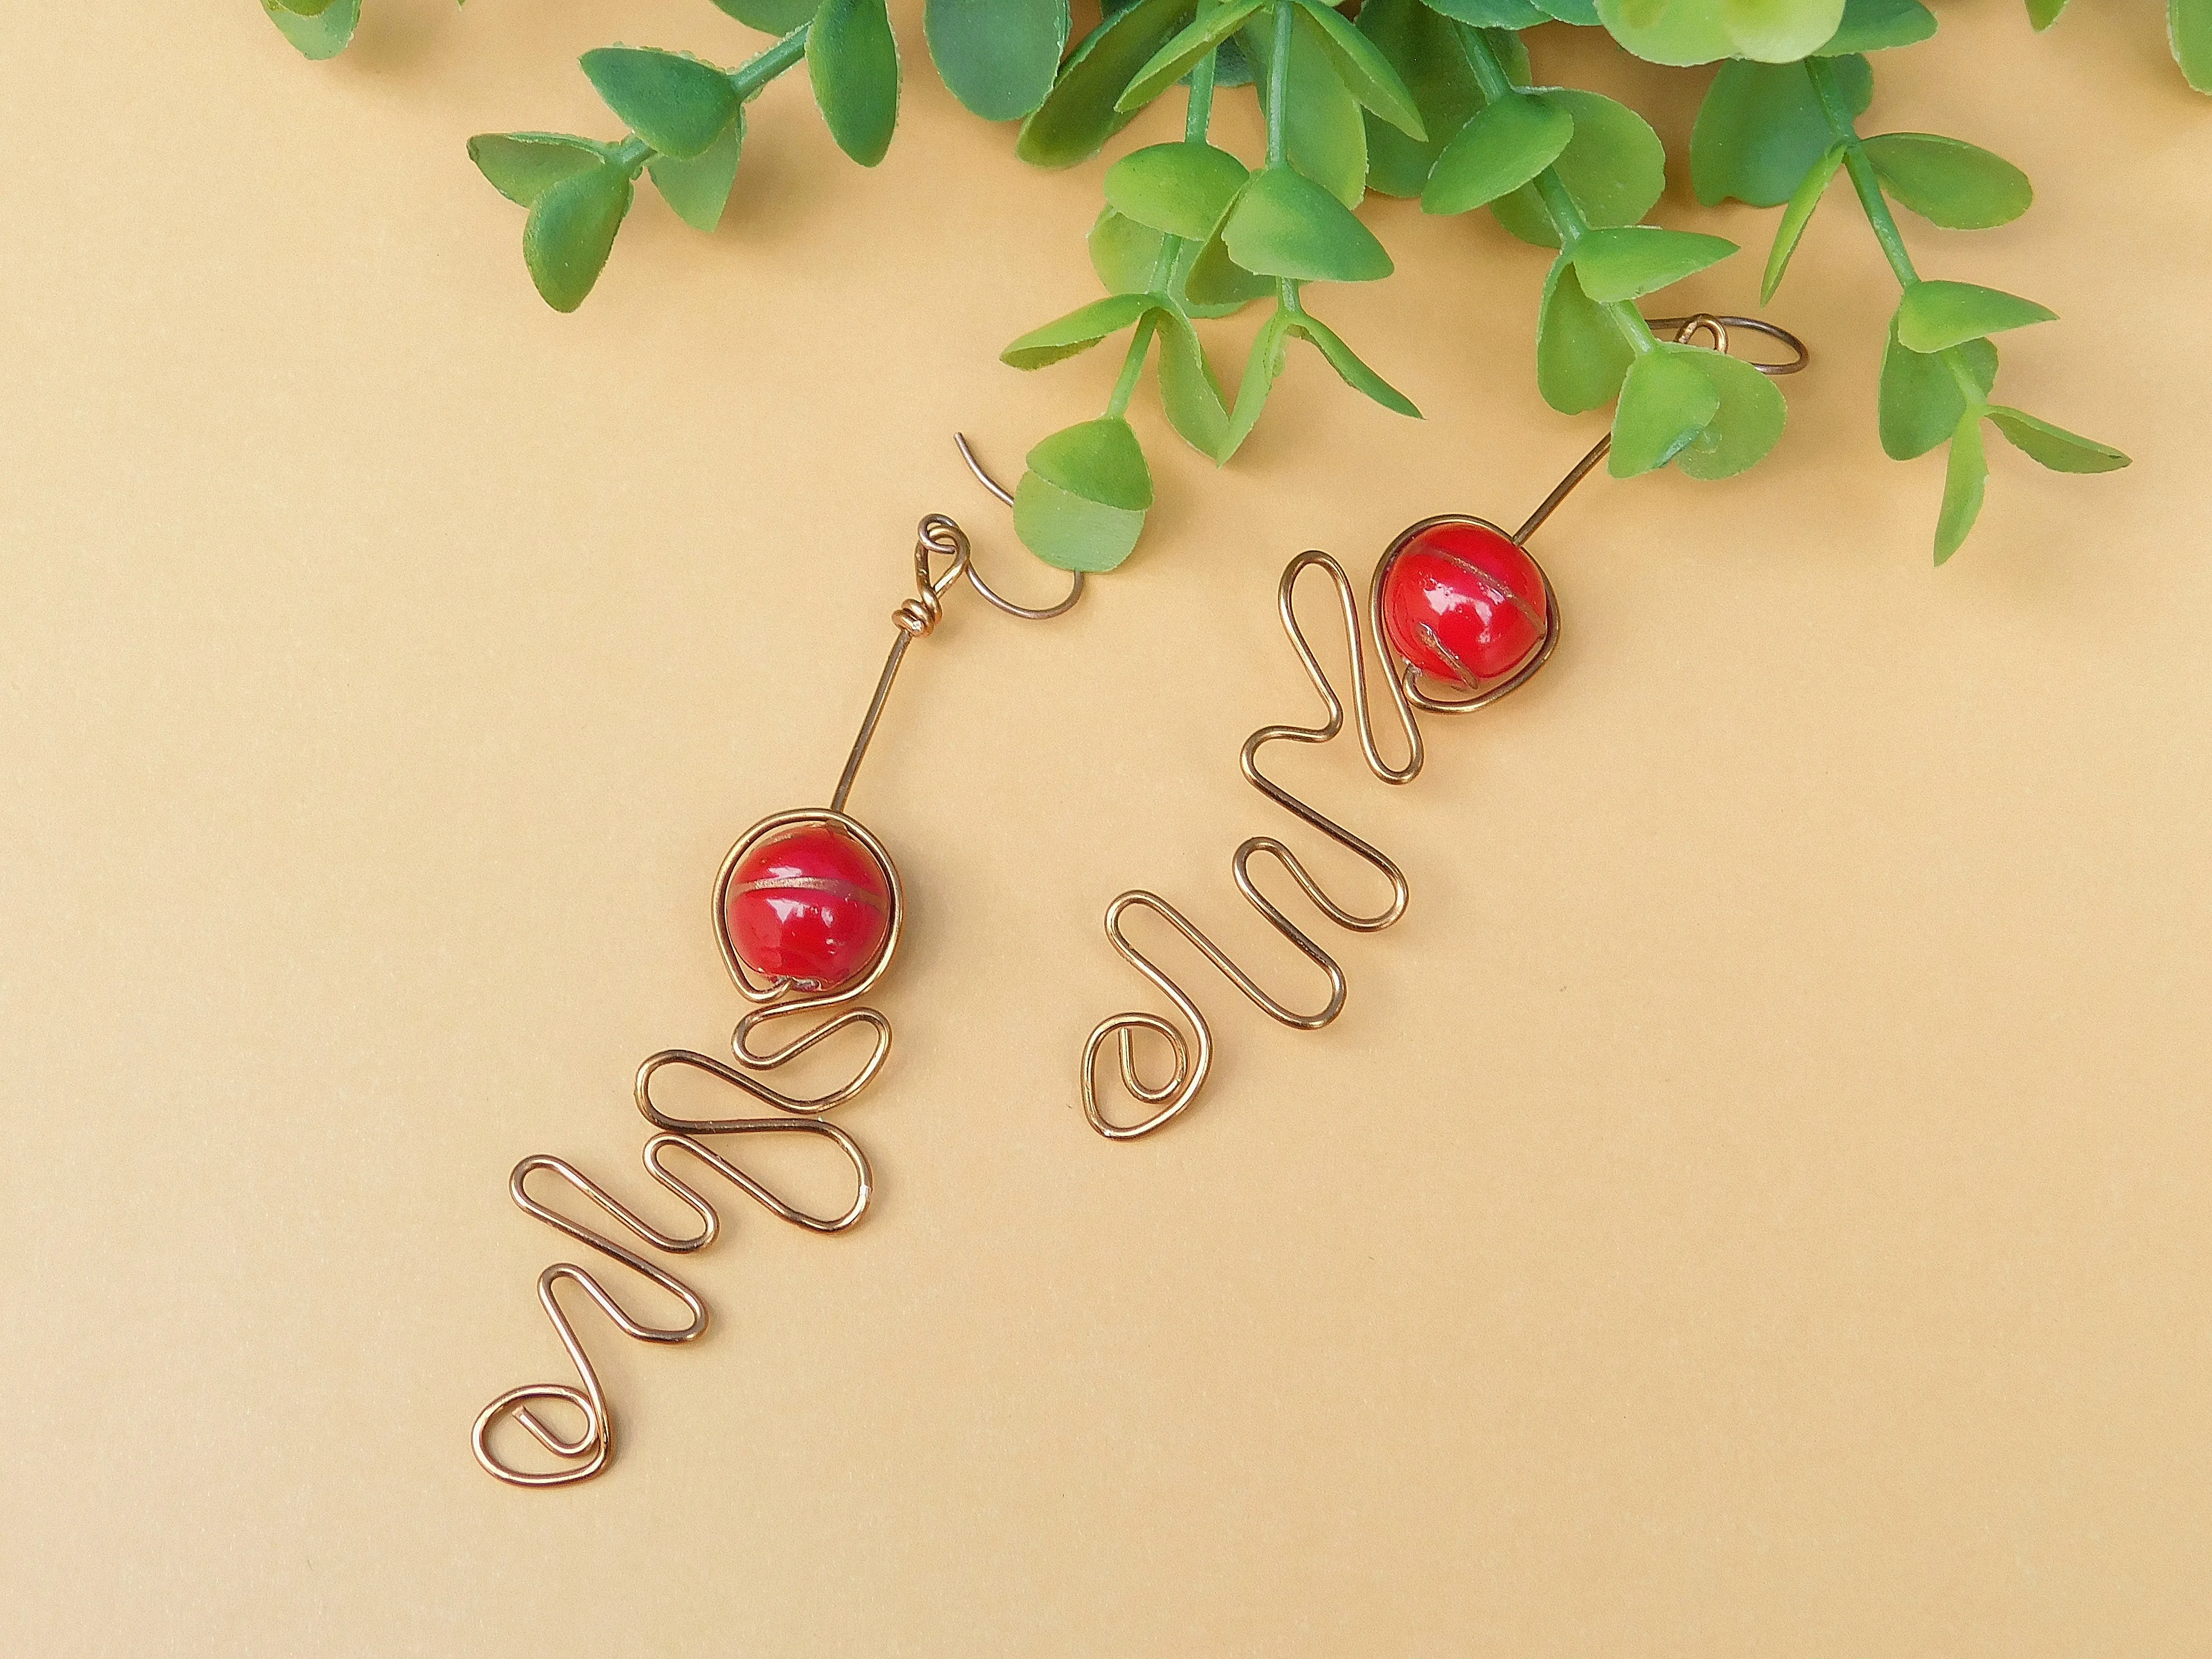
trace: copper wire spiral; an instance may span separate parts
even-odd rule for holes
[[[1352,578],[1340,562],[1325,551],[1307,550],[1290,560],[1277,586],[1277,606],[1286,635],[1323,708],[1316,726],[1268,725],[1251,733],[1240,754],[1242,775],[1264,797],[1366,864],[1389,885],[1389,901],[1372,912],[1358,911],[1331,896],[1285,842],[1265,834],[1246,838],[1232,854],[1231,875],[1238,891],[1276,931],[1327,976],[1329,996],[1311,1013],[1293,1009],[1269,993],[1186,915],[1158,892],[1139,888],[1121,893],[1104,911],[1103,931],[1116,952],[1170,1002],[1192,1035],[1163,1015],[1139,1009],[1108,1016],[1090,1033],[1079,1070],[1085,1118],[1107,1139],[1129,1140],[1154,1133],[1182,1114],[1196,1099],[1212,1068],[1215,1050],[1212,1029],[1198,1003],[1129,937],[1124,918],[1146,911],[1163,921],[1269,1018],[1294,1030],[1314,1030],[1333,1023],[1344,1007],[1348,985],[1341,964],[1260,889],[1252,872],[1255,859],[1269,858],[1327,919],[1347,931],[1366,934],[1389,927],[1405,913],[1411,890],[1402,869],[1382,851],[1266,775],[1258,764],[1261,750],[1274,742],[1325,744],[1342,732],[1346,709],[1296,616],[1295,598],[1301,578],[1312,569],[1325,572],[1337,596],[1346,641],[1355,721],[1365,765],[1381,782],[1410,783],[1421,771],[1425,752],[1416,710],[1443,714],[1469,714],[1521,689],[1549,659],[1558,642],[1561,609],[1547,574],[1541,578],[1547,603],[1544,634],[1528,658],[1503,679],[1459,696],[1427,688],[1418,671],[1393,651],[1381,618],[1383,580],[1393,559],[1419,532],[1446,522],[1478,525],[1522,547],[1610,449],[1610,434],[1591,448],[1511,536],[1486,520],[1454,514],[1425,520],[1402,531],[1378,561],[1369,585],[1364,622]],[[1810,355],[1796,336],[1759,319],[1700,315],[1651,321],[1651,328],[1674,328],[1677,343],[1702,332],[1726,353],[1730,326],[1760,333],[1790,349],[1789,361],[1754,366],[1777,377],[1802,370]],[[1369,663],[1370,648],[1382,658],[1382,677],[1402,733],[1406,759],[1394,766],[1376,741]],[[1131,1121],[1109,1117],[1102,1099],[1100,1059],[1109,1044],[1115,1048],[1120,1085],[1133,1101],[1155,1109]],[[1146,1081],[1135,1050],[1139,1032],[1161,1038],[1173,1060],[1172,1073],[1159,1084]]]
[[[680,1152],[787,1223],[814,1233],[839,1234],[861,1220],[875,1190],[870,1164],[859,1142],[822,1116],[860,1094],[879,1073],[891,1046],[891,1024],[877,1008],[853,1006],[877,984],[892,960],[905,915],[903,890],[889,849],[842,810],[908,646],[937,627],[945,592],[963,577],[995,607],[1026,620],[1057,616],[1072,606],[1083,591],[1080,574],[1059,605],[1035,611],[1014,605],[991,590],[974,571],[967,537],[951,518],[933,513],[920,521],[915,552],[917,589],[894,611],[895,640],[830,808],[779,813],[753,826],[726,854],[713,890],[714,929],[734,986],[751,1006],[732,1033],[732,1063],[688,1049],[665,1049],[644,1060],[634,1078],[634,1103],[654,1129],[641,1151],[646,1175],[692,1214],[696,1230],[678,1234],[661,1230],[565,1159],[546,1154],[524,1158],[510,1174],[509,1195],[526,1214],[635,1274],[678,1304],[687,1316],[680,1323],[652,1324],[633,1314],[589,1267],[566,1260],[550,1264],[538,1276],[538,1297],[579,1382],[525,1383],[497,1395],[477,1415],[471,1434],[475,1459],[489,1474],[519,1487],[555,1487],[589,1480],[606,1468],[613,1451],[613,1419],[596,1370],[559,1291],[573,1285],[626,1337],[670,1346],[692,1342],[707,1330],[710,1314],[700,1294],[641,1250],[688,1256],[715,1241],[723,1218],[701,1188],[669,1167],[667,1157]],[[759,981],[737,953],[726,925],[728,886],[743,855],[763,837],[795,823],[830,823],[862,843],[880,862],[889,883],[890,912],[884,938],[872,968],[851,987],[823,994],[786,978]],[[852,1202],[837,1216],[816,1215],[791,1204],[707,1141],[711,1137],[793,1134],[828,1139],[849,1161],[856,1182]],[[847,1081],[811,1097],[776,1089],[768,1075],[855,1025],[872,1032],[872,1048]],[[772,1109],[773,1115],[692,1119],[671,1113],[655,1099],[655,1081],[672,1071],[703,1075]],[[533,1176],[556,1178],[615,1224],[605,1231],[555,1208],[531,1192]],[[492,1440],[500,1425],[510,1420],[554,1461],[550,1468],[524,1468],[504,1459]],[[836,1010],[778,1046],[756,1048],[753,1038],[765,1023]],[[538,1407],[557,1403],[575,1413],[579,1426],[568,1432],[548,1421]],[[994,494],[1006,497],[960,440],[962,456]]]

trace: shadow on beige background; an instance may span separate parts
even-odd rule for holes
[[[1397,422],[1301,361],[1245,460],[1217,477],[1149,416],[1162,503],[1143,555],[1063,623],[1025,629],[966,603],[918,653],[854,807],[897,849],[915,898],[888,1074],[846,1119],[878,1164],[881,1207],[848,1238],[804,1238],[748,1210],[696,1273],[719,1322],[693,1348],[652,1352],[591,1328],[623,1436],[611,1478],[552,1496],[499,1489],[468,1458],[469,1419],[501,1388],[562,1371],[531,1283],[557,1243],[504,1197],[516,1157],[558,1151],[637,1191],[630,1070],[652,1048],[722,1042],[732,1015],[703,902],[724,846],[757,816],[825,797],[884,646],[917,514],[957,512],[1008,582],[1049,592],[951,455],[955,422],[1000,462],[1103,400],[1103,362],[1020,377],[993,361],[1011,334],[1085,300],[1097,173],[1033,174],[917,67],[898,143],[874,173],[844,165],[788,81],[763,100],[729,225],[702,240],[647,198],[580,315],[544,311],[520,267],[520,221],[462,158],[476,130],[608,126],[573,60],[617,38],[738,56],[745,36],[702,4],[374,0],[356,52],[321,68],[297,61],[250,5],[153,7],[20,7],[7,26],[9,231],[0,241],[0,1046],[7,1076],[0,1645],[11,1654],[2180,1654],[2203,1651],[2212,1552],[2207,729],[2209,105],[2180,88],[2147,8],[2083,6],[2040,40],[2000,0],[1947,6],[1945,39],[1887,64],[1877,122],[1966,135],[2026,165],[2043,198],[2023,222],[1975,238],[1913,228],[1929,270],[2032,293],[2065,318],[2007,347],[2014,400],[2132,451],[2130,472],[2066,480],[2000,453],[1983,528],[1949,569],[1928,568],[1941,462],[1887,464],[1875,442],[1872,378],[1892,283],[1844,198],[1822,213],[1774,310],[1820,352],[1774,460],[1735,483],[1595,483],[1545,534],[1569,633],[1542,680],[1484,721],[1445,727],[1416,788],[1381,791],[1340,751],[1285,768],[1405,861],[1415,904],[1392,934],[1349,942],[1350,1011],[1321,1036],[1283,1034],[1208,987],[1224,1054],[1209,1095],[1172,1133],[1117,1149],[1082,1126],[1073,1067],[1092,1022],[1142,999],[1096,933],[1108,896],[1155,882],[1288,977],[1227,885],[1228,849],[1275,821],[1233,776],[1243,732],[1308,706],[1270,609],[1282,560],[1309,544],[1364,562],[1401,524],[1441,509],[1516,514],[1593,434],[1537,401],[1528,326],[1542,261],[1486,228],[1377,204],[1402,274],[1328,309],[1430,417]],[[1698,88],[1541,38],[1557,74],[1626,88],[1679,135]],[[1663,214],[1764,246],[1768,216],[1696,210],[1679,181]],[[1747,305],[1756,254],[1687,286],[1698,303]]]

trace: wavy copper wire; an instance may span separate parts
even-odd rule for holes
[[[1237,889],[1272,927],[1328,976],[1329,997],[1315,1012],[1298,1012],[1272,995],[1181,910],[1156,891],[1138,888],[1119,894],[1104,911],[1103,931],[1115,951],[1174,1006],[1193,1036],[1164,1016],[1140,1009],[1110,1015],[1093,1028],[1084,1051],[1079,1079],[1085,1115],[1096,1131],[1110,1140],[1135,1139],[1164,1127],[1192,1104],[1206,1080],[1215,1053],[1212,1030],[1197,1002],[1129,938],[1124,919],[1133,911],[1147,911],[1166,924],[1267,1017],[1295,1030],[1316,1030],[1334,1021],[1344,1006],[1347,983],[1342,965],[1259,889],[1250,866],[1261,855],[1272,859],[1322,915],[1348,932],[1376,933],[1400,919],[1410,899],[1404,872],[1382,850],[1267,776],[1257,765],[1261,750],[1273,742],[1326,744],[1342,732],[1346,708],[1297,617],[1294,602],[1299,579],[1312,568],[1326,571],[1337,595],[1346,639],[1356,723],[1365,764],[1381,782],[1401,786],[1419,775],[1425,753],[1415,710],[1443,714],[1473,713],[1518,690],[1547,661],[1557,645],[1561,609],[1547,574],[1543,575],[1547,621],[1541,641],[1509,677],[1462,696],[1427,690],[1417,671],[1393,653],[1381,621],[1382,583],[1393,559],[1413,538],[1439,523],[1470,523],[1506,536],[1498,526],[1468,515],[1447,514],[1418,522],[1400,533],[1378,561],[1369,586],[1364,626],[1352,579],[1334,556],[1320,550],[1302,551],[1287,564],[1276,589],[1279,620],[1325,713],[1316,726],[1269,725],[1252,732],[1241,750],[1242,774],[1263,796],[1366,864],[1390,884],[1390,902],[1372,914],[1357,912],[1329,895],[1287,844],[1271,836],[1249,836],[1234,850],[1231,869]],[[1790,349],[1789,361],[1753,365],[1776,377],[1802,371],[1810,354],[1796,336],[1759,319],[1703,314],[1650,321],[1654,330],[1673,328],[1677,343],[1702,332],[1726,353],[1730,326],[1765,335]],[[1395,767],[1384,759],[1376,738],[1368,662],[1370,639],[1403,732],[1407,759]],[[1593,446],[1508,539],[1522,546],[1608,453],[1610,434]],[[1157,1109],[1131,1122],[1109,1118],[1101,1098],[1099,1060],[1109,1042],[1115,1044],[1120,1085],[1133,1101]],[[1139,1031],[1164,1041],[1174,1065],[1170,1075],[1157,1085],[1144,1079],[1134,1048]]]
[[[574,1285],[624,1336],[672,1346],[693,1341],[707,1330],[710,1314],[701,1296],[673,1273],[613,1235],[554,1209],[530,1192],[532,1176],[555,1176],[645,1248],[685,1255],[709,1245],[721,1231],[722,1218],[703,1191],[666,1166],[667,1154],[683,1152],[784,1221],[816,1233],[841,1233],[860,1220],[872,1199],[873,1178],[863,1148],[847,1131],[820,1118],[863,1091],[881,1069],[891,1043],[890,1022],[874,1007],[849,1007],[764,1052],[750,1041],[763,1023],[843,1006],[866,994],[889,968],[904,919],[905,902],[895,860],[872,833],[842,811],[908,644],[935,629],[945,594],[963,575],[993,605],[1021,619],[1044,619],[1066,611],[1083,592],[1079,573],[1060,605],[1036,611],[1017,605],[990,589],[975,570],[966,535],[951,519],[933,513],[920,521],[915,550],[916,592],[893,612],[897,633],[830,808],[779,813],[753,826],[726,854],[713,890],[714,930],[734,985],[752,1007],[738,1022],[731,1037],[734,1064],[687,1049],[662,1050],[641,1063],[633,1085],[636,1107],[656,1130],[641,1149],[646,1174],[696,1218],[696,1231],[679,1235],[663,1231],[566,1160],[545,1154],[522,1158],[509,1176],[510,1197],[528,1215],[638,1275],[686,1310],[683,1323],[654,1325],[635,1316],[587,1267],[568,1261],[550,1264],[537,1279],[539,1301],[579,1382],[529,1382],[494,1398],[475,1419],[471,1442],[477,1463],[498,1480],[523,1487],[573,1485],[602,1473],[613,1454],[613,1419],[599,1376],[559,1291]],[[845,990],[819,994],[786,978],[757,982],[735,951],[723,922],[728,885],[745,852],[765,835],[798,823],[830,823],[862,842],[881,862],[890,881],[891,904],[885,939],[870,973]],[[852,1203],[834,1218],[798,1208],[705,1141],[707,1137],[788,1133],[828,1138],[850,1162],[857,1182]],[[872,1048],[849,1079],[823,1094],[804,1096],[779,1091],[764,1077],[856,1024],[872,1032]],[[668,1112],[654,1097],[655,1080],[672,1068],[704,1075],[771,1108],[779,1115],[688,1118]],[[525,1468],[504,1459],[492,1441],[498,1425],[510,1419],[555,1461],[550,1468]],[[538,1408],[556,1402],[574,1409],[580,1424],[572,1434],[553,1425]],[[1008,500],[961,438],[962,457],[994,494]]]

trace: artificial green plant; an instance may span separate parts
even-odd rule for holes
[[[1655,336],[1638,301],[1737,252],[1728,240],[1645,222],[1664,191],[1668,156],[1650,125],[1620,103],[1585,89],[1534,85],[1525,31],[1563,26],[1601,31],[1637,58],[1678,68],[1715,64],[1686,158],[1697,198],[1780,210],[1760,296],[1771,301],[1827,186],[1846,177],[1901,289],[1880,371],[1879,431],[1887,453],[1903,460],[1949,447],[1934,550],[1939,564],[1958,550],[1978,512],[1988,473],[1987,428],[2047,468],[2090,473],[2127,465],[2119,451],[1993,400],[1999,334],[2052,319],[2047,308],[1997,289],[1919,276],[1893,208],[1954,229],[1995,227],[2027,210],[2033,190],[2019,168],[1967,141],[1917,132],[1862,135],[1881,54],[1928,40],[1938,21],[1921,0],[1108,0],[1102,21],[1073,42],[1069,0],[927,0],[923,33],[937,70],[961,104],[987,120],[1020,121],[1015,154],[1043,168],[1087,162],[1149,104],[1180,90],[1184,136],[1126,153],[1109,167],[1088,251],[1105,294],[1012,342],[1003,361],[1033,370],[1128,336],[1103,414],[1047,436],[1031,449],[1014,500],[1017,532],[1038,556],[1067,569],[1110,570],[1134,550],[1153,499],[1151,468],[1127,414],[1149,362],[1169,423],[1189,446],[1225,464],[1252,433],[1294,342],[1309,346],[1353,390],[1406,416],[1416,408],[1308,305],[1312,285],[1387,278],[1394,261],[1358,212],[1368,191],[1417,199],[1430,214],[1486,210],[1507,233],[1554,252],[1535,303],[1537,377],[1542,396],[1565,413],[1613,407],[1611,471],[1624,477],[1670,466],[1694,478],[1723,478],[1757,463],[1780,437],[1786,411],[1777,386],[1741,359]],[[586,53],[581,67],[627,131],[616,140],[533,132],[479,135],[468,148],[489,181],[526,210],[524,261],[546,303],[571,312],[592,292],[644,176],[688,224],[714,229],[736,180],[750,100],[774,78],[803,64],[834,142],[864,167],[883,160],[897,125],[902,58],[884,0],[713,0],[773,43],[731,70],[682,52],[613,46]],[[263,0],[270,17],[308,57],[332,56],[351,38],[361,0]],[[2212,0],[2169,0],[2169,44],[2191,86],[2212,91]],[[1231,393],[1214,370],[1199,325],[1259,304],[1268,308]],[[1216,100],[1249,86],[1265,118],[1265,153],[1249,161],[1212,142]],[[2066,0],[2027,0],[2036,30],[2057,21]]]

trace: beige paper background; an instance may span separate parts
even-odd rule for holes
[[[1282,769],[1402,858],[1416,897],[1401,927],[1342,945],[1352,1000],[1324,1035],[1283,1033],[1192,971],[1224,1050],[1210,1092],[1173,1133],[1115,1148],[1083,1127],[1073,1071],[1092,1022],[1149,1000],[1097,934],[1120,887],[1156,883],[1305,993],[1225,878],[1234,842],[1282,824],[1234,775],[1243,733],[1310,706],[1271,610],[1282,560],[1310,544],[1364,562],[1401,524],[1445,508],[1516,515],[1594,434],[1536,399],[1528,325],[1542,260],[1484,224],[1377,204],[1401,276],[1316,301],[1430,416],[1395,421],[1301,359],[1245,459],[1216,477],[1146,410],[1161,501],[1144,554],[1060,623],[1022,627],[963,597],[910,665],[854,806],[899,853],[913,929],[882,1000],[900,1035],[884,1081],[842,1115],[877,1162],[880,1208],[848,1237],[803,1237],[733,1198],[731,1236],[693,1266],[719,1322],[690,1349],[644,1349],[587,1320],[622,1436],[611,1477],[556,1495],[499,1488],[467,1456],[467,1424],[495,1391],[562,1371],[531,1281],[567,1247],[506,1201],[516,1157],[556,1151],[636,1194],[630,1070],[654,1048],[722,1043],[732,1013],[702,902],[723,848],[757,816],[824,798],[882,654],[918,514],[954,511],[1009,586],[1052,592],[951,453],[957,423],[1000,465],[1105,397],[1103,357],[1025,378],[993,361],[1011,334],[1085,299],[1097,172],[1029,173],[923,69],[908,5],[908,116],[879,171],[844,164],[788,80],[763,100],[729,224],[701,239],[645,192],[597,295],[564,319],[529,291],[512,210],[462,158],[473,130],[610,127],[573,60],[617,38],[740,57],[750,37],[697,3],[377,1],[346,58],[301,63],[248,5],[88,4],[15,8],[4,27],[9,227],[0,240],[0,840],[1,1205],[0,1620],[12,1655],[2202,1653],[2212,1560],[2207,665],[2212,107],[2180,87],[2150,8],[2084,5],[2040,40],[2002,0],[1947,5],[1944,40],[1886,64],[1877,124],[1971,136],[2026,165],[2043,200],[2015,226],[1971,237],[1910,227],[1926,270],[2033,293],[2066,319],[2006,343],[2006,395],[2136,456],[2116,477],[2060,479],[2000,447],[1983,528],[1950,569],[1928,568],[1941,461],[1887,464],[1873,430],[1874,364],[1893,286],[1846,197],[1822,212],[1775,311],[1820,352],[1773,461],[1729,485],[1593,483],[1541,538],[1569,631],[1542,679],[1480,721],[1442,726],[1417,787],[1378,789],[1342,747]],[[1697,81],[1644,73],[1552,30],[1536,49],[1553,74],[1626,92],[1683,137]],[[1662,213],[1764,247],[1769,216],[1697,210],[1680,180]],[[1688,286],[1698,303],[1746,305],[1757,252]]]

